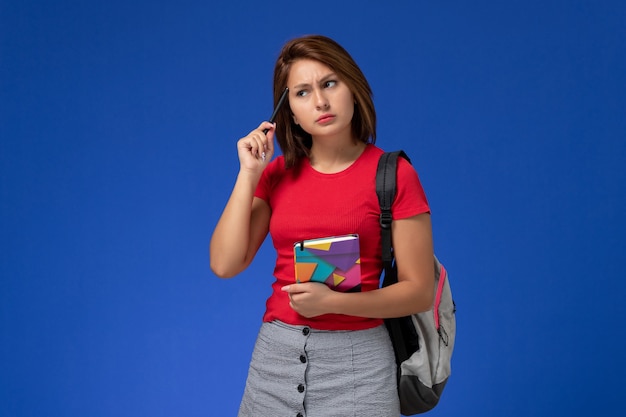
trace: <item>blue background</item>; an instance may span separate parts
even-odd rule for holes
[[[609,415],[623,401],[625,289],[624,279],[626,184],[626,3],[619,1],[417,1],[273,2],[141,1],[0,1],[0,416],[235,416],[269,288],[274,252],[268,239],[250,268],[233,280],[219,280],[210,272],[206,246],[239,170],[235,142],[272,113],[271,82],[274,61],[284,41],[309,32],[332,36],[350,51],[372,84],[379,118],[378,145],[388,150],[405,148],[418,170],[432,206],[436,252],[449,270],[458,309],[458,330],[452,377],[434,416],[498,416]]]

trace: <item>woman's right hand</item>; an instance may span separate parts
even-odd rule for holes
[[[259,126],[237,142],[238,155],[241,169],[254,173],[261,173],[270,161],[274,153],[273,139],[275,130],[275,125],[268,122],[262,122]],[[262,132],[267,128],[267,133]]]

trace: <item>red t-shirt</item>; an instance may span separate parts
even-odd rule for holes
[[[281,291],[281,287],[295,282],[295,273],[293,244],[308,239],[357,233],[360,239],[362,292],[378,289],[382,267],[379,216],[380,210],[375,188],[375,178],[378,161],[383,151],[374,145],[367,145],[364,151],[352,165],[338,173],[324,174],[312,169],[308,158],[302,158],[296,166],[288,170],[284,169],[284,158],[280,155],[265,168],[254,195],[268,202],[272,212],[269,229],[277,257],[274,273],[275,281],[272,285],[273,291],[267,301],[263,321],[279,320],[294,325],[304,325],[323,330],[358,330],[374,327],[381,324],[383,320],[335,314],[328,314],[310,318],[302,317],[290,307],[287,293]],[[398,158],[397,195],[392,207],[392,219],[403,219],[430,211],[427,200],[415,169],[404,158]]]

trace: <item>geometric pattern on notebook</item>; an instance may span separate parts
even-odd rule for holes
[[[361,290],[361,276],[359,243],[357,235],[345,240],[331,242],[326,239],[320,242],[310,241],[299,242],[294,248],[295,271],[297,282],[320,282],[324,283],[334,290],[344,292],[353,292]]]

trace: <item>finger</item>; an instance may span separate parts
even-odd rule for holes
[[[274,123],[272,126],[266,135],[265,135],[267,140],[266,143],[265,147],[266,152],[273,154],[274,150],[274,143],[273,139],[274,139],[276,125]]]
[[[257,147],[252,146],[250,149],[252,154],[256,157],[265,161],[269,159],[273,156],[274,149],[273,144],[273,140],[275,129],[275,123],[264,121],[254,130],[248,136],[256,141],[258,145]]]
[[[245,142],[246,147],[252,155],[256,158],[261,158],[264,151],[266,147],[267,140],[264,135],[257,131],[253,131],[247,138]]]
[[[261,131],[265,136],[271,129],[272,131],[275,125],[274,124],[267,121],[263,121],[258,127],[257,130]]]
[[[295,283],[297,284],[292,284],[286,285],[281,288],[282,291],[287,292],[291,295],[300,293],[305,292],[306,287],[306,283]]]
[[[248,136],[248,137],[243,138],[239,141],[238,146],[239,151],[241,155],[249,155],[254,157],[256,152],[258,149],[258,145],[256,141],[252,138]]]
[[[261,138],[259,138],[257,144],[258,144],[258,148],[256,152],[256,157],[261,159],[264,163],[268,157],[268,141],[266,137],[264,136]],[[270,159],[272,155],[269,155]]]

